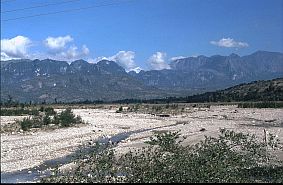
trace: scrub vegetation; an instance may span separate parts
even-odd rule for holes
[[[270,134],[266,140],[266,142],[260,141],[254,135],[239,133],[221,128],[219,137],[207,137],[202,141],[194,145],[188,146],[182,146],[181,144],[184,138],[180,136],[179,132],[156,133],[147,143],[146,147],[129,152],[118,157],[115,153],[113,145],[108,144],[104,145],[96,143],[92,151],[88,153],[82,153],[81,157],[75,161],[76,167],[69,171],[62,172],[58,168],[54,170],[53,175],[41,179],[41,182],[51,182],[70,183],[74,182],[91,183],[95,182],[106,183],[126,182],[131,183],[165,183],[178,182],[182,183],[193,182],[221,182],[272,182],[283,183],[283,163],[270,154],[276,150],[282,150],[282,147],[274,135]]]

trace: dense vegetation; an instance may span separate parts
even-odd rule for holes
[[[21,125],[21,129],[24,131],[27,131],[32,128],[41,128],[52,124],[61,127],[69,127],[74,125],[77,124],[83,123],[83,122],[80,116],[75,116],[71,110],[72,109],[68,108],[60,113],[58,114],[51,108],[47,108],[44,110],[48,110],[43,114],[38,116],[34,116],[31,118],[25,118],[21,121],[19,121],[17,122]],[[53,117],[50,116],[53,115]]]
[[[217,138],[211,137],[206,137],[204,141],[192,146],[183,146],[179,143],[183,142],[178,132],[158,133],[147,142],[149,145],[141,149],[130,152],[121,156],[117,157],[111,145],[102,145],[96,144],[93,151],[82,155],[76,162],[77,166],[71,171],[63,172],[58,169],[55,170],[53,175],[42,179],[41,182],[50,182],[71,183],[75,182],[92,183],[96,182],[103,183],[123,182],[134,183],[168,183],[175,182],[186,183],[190,182],[194,183],[203,182],[272,182],[283,183],[283,163],[272,157],[271,151],[282,148],[278,143],[276,137],[270,134],[267,142],[260,142],[252,135],[221,129],[221,133]]]
[[[69,127],[78,124],[84,124],[80,116],[75,116],[70,108],[65,109],[65,110],[58,114],[52,107],[40,107],[40,109],[5,109],[1,110],[1,115],[9,115],[7,116],[15,115],[19,116],[20,115],[29,115],[31,116],[25,118],[22,120],[18,120],[14,123],[1,125],[1,132],[13,132],[22,130],[23,131],[28,131],[32,128],[43,128],[47,129],[50,128]]]

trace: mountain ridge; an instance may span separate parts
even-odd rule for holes
[[[51,102],[55,100],[65,102],[91,100],[115,100],[131,98],[146,99],[159,98],[173,96],[193,95],[202,92],[221,89],[242,83],[258,80],[266,80],[281,77],[283,76],[283,53],[262,51],[258,51],[249,55],[241,57],[233,53],[228,56],[214,55],[210,57],[202,56],[178,59],[170,63],[171,69],[143,71],[137,73],[132,71],[127,73],[124,68],[113,61],[103,60],[96,63],[89,63],[83,60],[76,60],[71,63],[49,59],[39,60],[38,59],[32,60],[26,59],[5,61],[1,61],[1,99],[7,99],[8,95],[22,102],[32,101],[36,102],[40,102],[44,101]]]

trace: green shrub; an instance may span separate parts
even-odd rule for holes
[[[48,108],[45,108],[45,113],[48,115],[55,115],[56,113],[54,109],[55,108],[50,107],[46,107]]]
[[[33,121],[29,118],[24,118],[23,120],[19,122],[22,130],[24,131],[28,131],[31,127],[32,129],[33,123]]]
[[[120,113],[124,110],[123,109],[121,105],[117,111],[116,109],[116,113]]]
[[[51,121],[52,124],[59,125],[60,123],[60,121],[58,115],[56,115],[58,114],[54,115],[53,119]]]
[[[69,108],[67,108],[67,109],[61,112],[58,117],[60,124],[63,127],[67,127],[71,126],[75,124],[83,123],[81,117],[79,116],[76,117],[73,113],[71,109]]]
[[[42,105],[39,110],[40,112],[44,112],[44,107]]]
[[[149,146],[139,150],[133,151],[119,157],[114,155],[114,151],[111,147],[105,148],[97,144],[98,148],[91,153],[81,155],[84,156],[76,161],[77,167],[72,171],[65,173],[61,173],[57,168],[55,175],[42,179],[42,182],[57,182],[70,183],[74,182],[97,183],[116,182],[139,183],[172,183],[177,182],[181,183],[218,182],[283,182],[283,167],[282,162],[275,159],[269,153],[270,149],[274,149],[274,145],[270,146],[266,143],[260,142],[253,135],[238,133],[229,130],[221,129],[221,133],[218,138],[206,137],[205,140],[195,145],[185,147],[179,144],[183,140],[179,138],[179,132],[173,132],[157,134],[148,142]],[[271,136],[270,140],[276,141]]]
[[[43,118],[43,125],[49,125],[51,123],[51,119],[49,115],[45,115]]]
[[[72,126],[76,124],[84,123],[81,117],[79,116],[75,116],[71,110],[72,109],[67,109],[63,111],[59,114],[56,113],[53,108],[46,108],[45,110],[44,108],[45,114],[39,114],[39,111],[35,109],[27,111],[31,111],[35,110],[35,115],[34,115],[30,118],[25,118],[21,121],[18,121],[14,124],[18,125],[18,127],[15,127],[14,131],[15,131],[19,130],[19,126],[20,128],[24,131],[28,131],[32,128],[41,128],[50,124],[54,124],[61,127],[67,127]],[[6,126],[4,130],[8,130],[10,131],[12,129],[6,129]],[[20,111],[18,110],[13,110],[12,113],[16,112],[14,111]],[[53,118],[49,115],[54,115]],[[1,126],[1,131],[3,131],[2,127]]]

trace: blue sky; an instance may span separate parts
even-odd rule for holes
[[[59,5],[12,12],[4,12],[11,10],[46,4],[65,2],[70,0],[4,0],[1,4],[1,59],[18,58],[51,58],[71,61],[80,58],[93,62],[105,58],[116,61],[128,70],[140,67],[144,69],[166,69],[172,57],[205,55],[209,56],[217,54],[224,55],[235,53],[242,55],[250,54],[258,50],[276,51],[283,52],[283,0],[128,0],[79,0]],[[14,20],[4,21],[9,19],[37,14],[91,6],[95,5],[99,7],[78,11]],[[118,4],[110,6],[99,6],[114,3]]]

